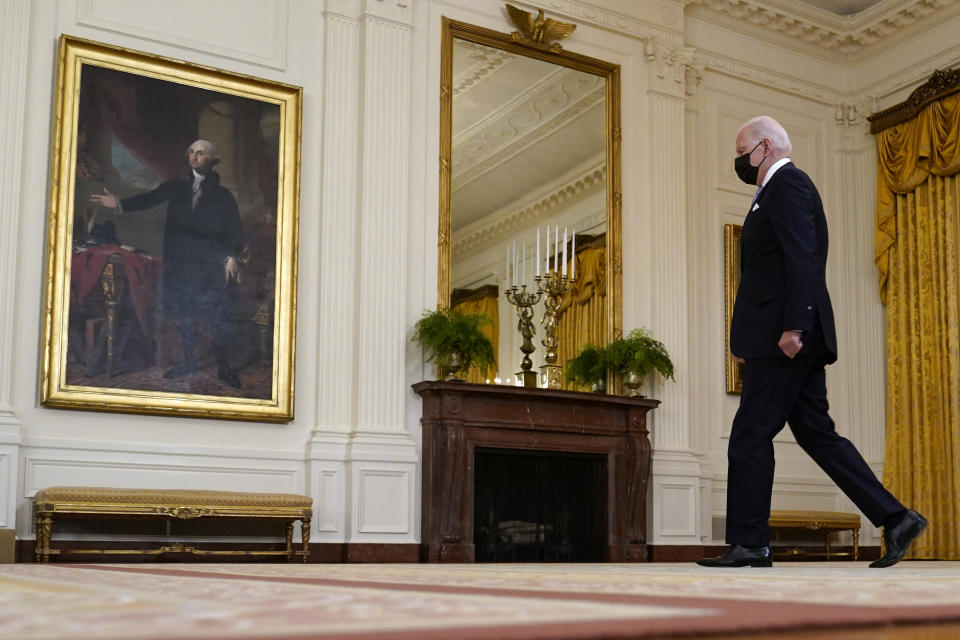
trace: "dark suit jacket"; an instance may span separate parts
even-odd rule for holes
[[[778,347],[779,338],[784,330],[802,330],[804,346],[800,353],[817,353],[829,364],[836,360],[837,349],[833,311],[825,280],[828,240],[827,226],[819,192],[806,174],[790,162],[778,169],[760,193],[754,207],[745,218],[741,238],[741,278],[731,321],[730,349],[734,355],[746,359],[773,357],[786,357]]]
[[[163,305],[169,314],[178,315],[184,309],[201,303],[216,304],[220,293],[224,290],[224,262],[227,257],[241,257],[245,245],[242,224],[235,198],[220,182],[219,174],[211,170],[206,175],[196,209],[192,208],[192,173],[183,179],[177,178],[165,182],[152,191],[122,200],[123,211],[144,210],[168,202],[164,236],[163,259]]]

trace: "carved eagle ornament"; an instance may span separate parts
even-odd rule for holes
[[[505,5],[512,21],[519,31],[514,32],[512,36],[515,41],[556,52],[562,51],[562,47],[557,43],[552,41],[561,39],[570,35],[576,28],[576,24],[561,22],[550,18],[546,18],[542,9],[538,10],[537,15],[509,4]]]

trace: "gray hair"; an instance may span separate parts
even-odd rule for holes
[[[210,158],[209,166],[213,166],[220,162],[220,158],[215,144],[205,139],[198,139],[189,145],[184,155],[189,155],[190,150],[194,145],[203,144],[206,148],[208,155]]]
[[[775,151],[781,152],[788,155],[792,150],[792,145],[788,134],[781,124],[769,116],[759,116],[749,120],[741,127],[740,131],[746,131],[749,137],[749,141],[751,144],[760,142],[764,138],[769,139]]]

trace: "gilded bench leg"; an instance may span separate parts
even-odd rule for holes
[[[825,541],[826,557],[828,561],[831,559],[832,555],[831,556],[830,537],[830,533],[831,532],[827,531],[824,533],[825,537]]]
[[[855,528],[852,531],[853,557],[854,562],[858,560],[859,542],[859,529]]]
[[[301,561],[306,564],[309,554],[310,526],[311,520],[311,516],[306,516],[301,519],[301,526],[302,548]]]
[[[44,563],[49,562],[49,558],[51,551],[50,546],[52,531],[52,526],[53,516],[49,513],[37,513],[35,517],[36,530],[35,561]]]
[[[289,521],[285,523],[285,535],[286,549],[287,559],[289,563],[293,558],[292,540],[293,538],[293,521]]]

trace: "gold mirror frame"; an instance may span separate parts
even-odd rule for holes
[[[453,40],[456,38],[499,49],[603,77],[605,81],[606,139],[606,209],[607,241],[606,264],[607,282],[605,335],[608,342],[622,336],[622,306],[620,302],[622,286],[621,221],[622,196],[621,182],[620,65],[563,50],[556,53],[517,42],[511,35],[443,17],[442,22],[440,106],[440,167],[438,257],[438,306],[448,307],[450,303],[452,272],[452,149],[453,103],[452,79],[453,75]]]

